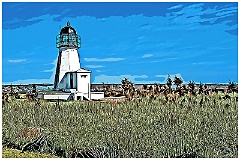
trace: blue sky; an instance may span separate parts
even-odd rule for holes
[[[51,2],[32,3],[2,2],[2,84],[53,83],[58,50],[56,47],[56,37],[59,33],[60,29],[69,21],[81,37],[82,45],[79,50],[81,67],[92,71],[91,83],[121,83],[121,79],[125,77],[134,83],[165,83],[168,75],[181,77],[186,83],[193,79],[195,82],[210,83],[227,83],[230,81],[238,82],[238,5],[236,2],[226,3],[212,3],[208,2],[202,3],[179,3],[161,2],[143,3],[137,2],[131,3],[119,2],[121,3],[99,2],[75,2],[69,3]]]

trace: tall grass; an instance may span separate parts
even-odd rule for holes
[[[154,100],[149,97],[142,99],[137,99],[120,104],[113,104],[98,102],[82,102],[78,101],[70,102],[60,102],[59,107],[55,103],[42,101],[40,107],[34,103],[19,102],[17,101],[6,104],[2,109],[2,119],[3,141],[7,140],[17,145],[23,145],[27,143],[26,139],[19,138],[18,133],[25,127],[37,127],[43,129],[42,133],[48,135],[47,138],[52,144],[52,148],[61,148],[64,152],[64,157],[70,157],[72,151],[83,150],[97,150],[104,151],[105,157],[143,157],[141,158],[154,157],[158,158],[167,157],[174,157],[192,154],[196,157],[216,158],[221,157],[238,157],[238,105],[235,97],[233,96],[229,99],[223,99],[221,95],[209,96],[199,95],[191,98],[186,97],[182,97],[173,102],[166,101],[165,97],[159,96]],[[51,149],[52,154],[56,154],[54,149]]]

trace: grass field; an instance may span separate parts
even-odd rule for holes
[[[2,109],[2,135],[3,143],[10,143],[22,149],[26,149],[26,152],[31,151],[36,151],[42,153],[49,153],[61,157],[81,157],[85,152],[98,157],[123,157],[146,158],[153,157],[157,158],[168,157],[192,157],[219,158],[223,157],[232,158],[238,158],[238,103],[236,98],[237,94],[229,96],[232,98],[224,98],[223,94],[218,95],[210,96],[199,95],[195,97],[181,97],[175,101],[166,101],[165,97],[160,96],[155,99],[148,97],[141,99],[136,99],[120,104],[114,104],[104,103],[96,101],[92,102],[82,102],[78,101],[70,102],[60,102],[60,104],[40,101],[40,106],[33,102],[15,101],[5,104]],[[24,127],[41,128],[41,135],[43,138],[33,147],[26,147],[26,145],[32,143],[35,139],[30,139],[19,135]]]
[[[2,158],[58,158],[58,157],[53,155],[47,154],[42,154],[34,152],[27,152],[21,153],[21,150],[14,149],[3,147],[2,150]]]

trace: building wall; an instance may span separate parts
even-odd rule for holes
[[[59,87],[57,88],[62,89],[77,89],[77,73],[75,72],[69,72],[65,74],[61,81],[60,80]]]
[[[64,77],[65,73],[71,71],[75,71],[79,69],[80,69],[80,62],[79,58],[78,51],[77,49],[64,49],[60,51],[61,57],[60,68],[59,77],[59,81],[60,83],[63,77]]]
[[[86,98],[90,99],[90,86],[91,88],[90,79],[90,73],[84,72],[77,72],[77,90],[78,92],[82,92]]]
[[[70,96],[70,93],[63,93],[59,94],[43,94],[43,99],[54,100],[58,100],[56,99],[63,100],[68,100]]]
[[[104,97],[104,92],[91,92],[91,99],[93,100],[97,100],[105,98]]]
[[[59,89],[70,89],[70,85],[69,84],[70,80],[70,76],[67,74],[65,74],[63,78],[61,80],[58,86]]]

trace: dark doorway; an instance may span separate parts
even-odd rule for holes
[[[70,89],[73,89],[73,73],[70,73]]]

